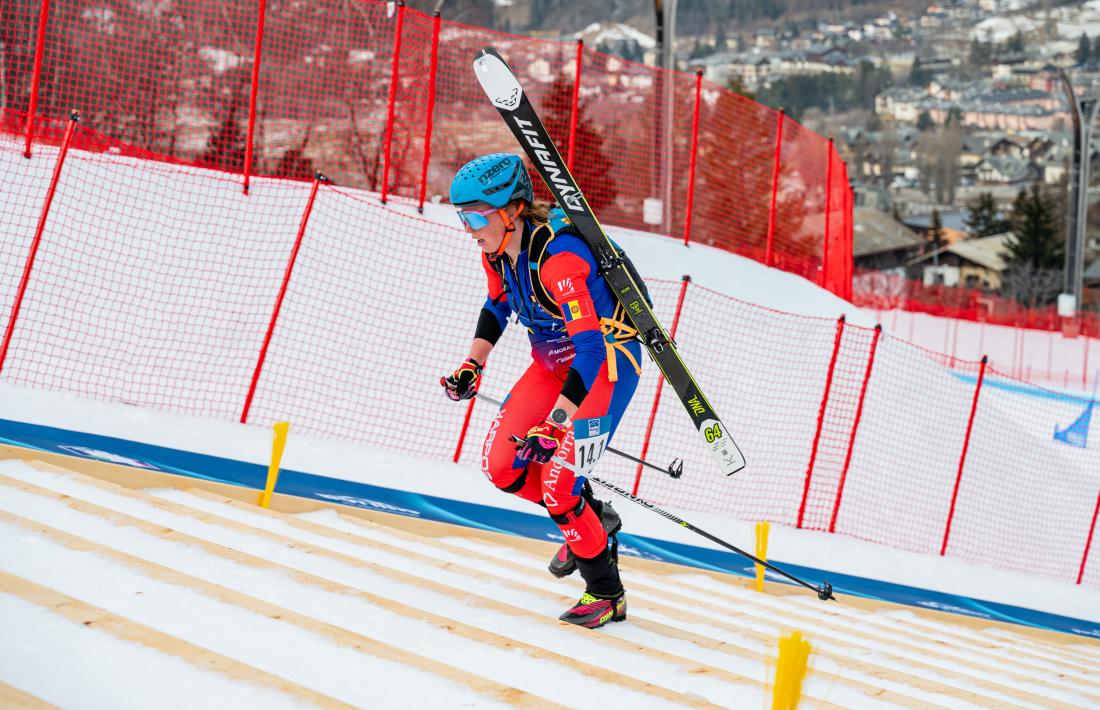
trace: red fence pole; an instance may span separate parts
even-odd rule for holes
[[[689,168],[689,177],[684,234],[684,244],[688,246],[692,218],[695,182],[699,126],[700,116],[702,69],[696,69],[696,75],[691,150]]]
[[[579,114],[579,94],[582,72],[583,50],[583,39],[578,39],[576,43],[576,52],[575,63],[576,69],[571,101],[570,127],[567,154],[567,167],[572,172],[574,161],[576,131]]]
[[[831,212],[831,194],[833,178],[833,164],[834,148],[833,139],[829,138],[827,146],[827,173],[824,224],[824,234],[822,260],[821,287],[832,292],[828,285],[830,246],[831,236],[830,232]]]
[[[54,196],[76,123],[80,119],[77,111],[72,111],[46,195],[39,219],[15,298],[3,340],[0,344],[0,371],[2,371],[26,290]]]
[[[836,497],[829,527],[829,533],[835,532],[836,523],[841,502],[847,474],[849,470],[855,439],[857,434],[869,381],[873,367],[877,346],[882,330],[881,324],[877,324],[875,328],[861,389],[843,468],[840,478]]]
[[[780,173],[782,140],[785,112],[782,108],[778,114],[776,139],[774,155],[771,201],[770,206],[767,237],[765,259],[765,265],[771,267],[774,262],[774,237],[776,218],[778,184]]]
[[[944,556],[947,548],[955,507],[971,436],[974,419],[988,361],[988,356],[983,356],[978,378],[973,397],[972,406],[969,417],[955,483],[940,554]]]
[[[646,429],[640,458],[645,459],[647,454],[663,387],[664,377],[659,377],[655,396]],[[681,287],[670,332],[670,338],[674,339],[677,331],[686,294],[687,287],[691,280],[690,275],[683,275]],[[640,463],[637,468],[632,494],[637,495],[643,468]]]
[[[403,0],[399,0],[397,7],[397,14],[392,62],[391,80],[389,90],[388,99],[387,118],[384,141],[384,154],[383,173],[381,189],[381,201],[384,205],[387,201],[388,184],[393,128],[395,116],[395,104],[397,87],[399,79],[399,64],[405,4]]]
[[[853,294],[852,288],[854,265],[854,196],[845,165],[845,183],[848,187],[846,191],[847,199],[846,211],[847,217],[847,223],[845,253],[846,272],[843,281],[845,289],[844,298],[851,301]]]
[[[453,457],[453,462],[458,463],[459,461],[465,438],[469,427],[476,398],[470,398],[469,403]]]
[[[259,72],[261,60],[261,52],[266,9],[266,0],[258,0],[259,6],[257,28],[254,51],[254,58],[252,67],[248,125],[246,139],[244,169],[244,183],[243,188],[244,194],[248,194],[250,185],[250,174],[252,165],[254,136],[258,90]]]
[[[802,527],[810,486],[813,468],[815,463],[822,431],[825,412],[828,402],[846,320],[845,316],[841,315],[838,319],[832,352],[829,365],[826,382],[819,410],[819,414],[809,462],[804,483],[804,489],[797,519],[797,528]]]
[[[1084,345],[1084,358],[1082,374],[1082,387],[1087,389],[1087,375],[1089,364],[1089,349],[1090,341],[1087,330],[1086,324],[1083,320],[1081,327],[1081,334]]]
[[[1096,526],[1098,515],[1100,515],[1100,493],[1098,493],[1097,502],[1094,511],[1079,570],[1076,582],[1077,586],[1081,584],[1088,559],[1090,549]]]
[[[42,0],[40,8],[35,54],[25,141],[24,157],[29,159],[31,155],[31,148],[33,137],[34,120],[36,115],[40,84],[40,78],[44,52],[45,36],[49,11],[49,0]]]
[[[254,372],[241,416],[240,423],[246,423],[258,382],[275,327],[303,238],[314,204],[320,183],[326,179],[319,171],[312,184],[311,189],[284,275],[281,286],[265,336]]]
[[[441,15],[437,9],[433,14],[433,29],[431,51],[429,83],[425,137],[424,142],[424,155],[422,167],[419,196],[418,212],[422,214],[426,193],[426,182],[431,153],[431,140],[433,128],[433,117],[436,94],[436,84],[438,64],[438,54],[441,24]]]

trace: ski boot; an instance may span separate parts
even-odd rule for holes
[[[585,591],[575,605],[560,616],[560,620],[587,628],[594,629],[613,621],[618,622],[626,619],[626,610],[625,591],[620,591],[617,595],[607,596],[598,596]]]
[[[626,619],[626,608],[625,593],[619,574],[617,548],[617,539],[611,535],[604,550],[594,558],[578,558],[576,563],[581,575],[585,579],[586,589],[576,604],[558,618],[563,621],[588,628],[595,629],[613,621],[622,621]]]
[[[609,538],[617,533],[622,527],[621,519],[609,502],[601,501],[594,497],[590,484],[586,481],[582,490],[582,496],[585,500],[600,517],[601,523]],[[567,577],[577,569],[576,558],[567,543],[563,543],[550,562],[548,568],[551,574],[558,578]]]

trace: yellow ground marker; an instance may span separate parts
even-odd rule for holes
[[[264,508],[269,508],[271,497],[275,487],[279,472],[282,457],[285,447],[289,429],[289,422],[278,422],[273,426],[274,434],[271,462],[269,466],[265,488],[260,497],[259,505]]]
[[[762,521],[757,523],[755,527],[756,541],[756,548],[755,553],[758,558],[765,561],[767,560],[767,553],[768,537],[770,525],[768,521]],[[756,578],[755,585],[757,592],[762,592],[765,575],[765,567],[758,563],[755,566]]]
[[[772,710],[796,710],[801,699],[803,682],[807,671],[807,664],[811,649],[810,643],[803,639],[798,630],[785,637],[780,637],[775,679],[772,696]]]

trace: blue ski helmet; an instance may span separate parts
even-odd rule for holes
[[[476,158],[465,164],[456,174],[450,187],[450,202],[456,206],[484,203],[499,209],[504,208],[511,200],[520,199],[531,205],[533,201],[533,190],[530,178],[521,158],[512,153],[495,153]]]

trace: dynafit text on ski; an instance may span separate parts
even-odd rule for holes
[[[680,356],[675,345],[657,320],[621,256],[599,223],[515,75],[500,54],[490,47],[479,52],[474,61],[475,73],[483,89],[520,144],[558,204],[567,214],[574,228],[590,247],[605,279],[637,329],[644,344],[679,398],[724,474],[731,475],[745,467],[747,461],[725,424],[721,421]]]

